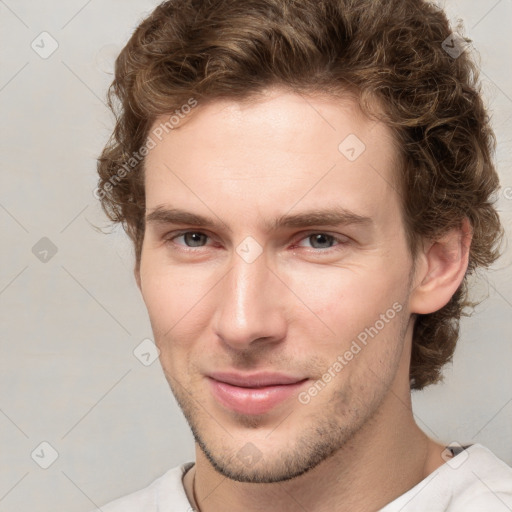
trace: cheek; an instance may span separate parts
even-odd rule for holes
[[[185,382],[190,362],[192,348],[200,337],[201,332],[206,328],[209,316],[208,303],[205,297],[206,293],[200,286],[200,280],[191,278],[186,274],[172,270],[153,272],[141,269],[141,290],[148,311],[155,342],[160,351],[160,361],[167,378],[171,377],[179,382]]]
[[[141,266],[141,292],[147,308],[157,343],[163,344],[164,340],[187,338],[194,332],[201,328],[208,315],[208,293],[210,288],[208,279],[202,275],[198,269],[186,272],[180,271],[180,269],[154,264],[147,259]]]
[[[298,298],[326,324],[336,335],[344,338],[351,335],[355,335],[366,327],[374,324],[394,303],[403,301],[404,291],[402,284],[397,282],[398,276],[393,274],[393,269],[384,270],[373,267],[352,266],[344,268],[327,267],[305,272],[296,272],[291,278],[290,287]]]

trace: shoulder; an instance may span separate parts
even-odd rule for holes
[[[473,444],[450,459],[422,481],[391,503],[382,508],[380,512],[423,512],[427,510],[434,510],[448,512],[481,512],[485,511],[502,512],[510,512],[512,508],[512,468],[496,456],[487,448],[479,444]]]
[[[145,488],[115,500],[95,510],[94,512],[156,512],[160,510],[174,510],[177,512],[188,512],[192,510],[183,487],[182,478],[185,472],[194,464],[190,462],[172,468]]]
[[[487,448],[479,444],[474,444],[467,451],[467,457],[460,466],[451,471],[457,472],[461,470],[460,480],[462,484],[458,490],[458,498],[461,506],[468,512],[486,510],[506,511],[512,508],[512,468],[499,458]]]

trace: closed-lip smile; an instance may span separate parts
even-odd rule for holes
[[[220,405],[235,412],[243,414],[262,414],[269,411],[280,403],[290,398],[308,379],[303,377],[298,377],[272,372],[263,372],[248,374],[244,374],[233,372],[214,372],[207,375],[212,394]]]

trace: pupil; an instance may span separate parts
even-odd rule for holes
[[[203,245],[204,239],[204,235],[200,233],[189,233],[185,234],[185,241],[187,245],[193,247],[197,247]]]
[[[318,235],[313,235],[311,238],[312,246],[316,248],[327,248],[331,247],[332,243],[332,237],[328,235],[322,234],[316,234]]]

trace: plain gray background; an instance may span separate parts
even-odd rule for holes
[[[194,457],[192,436],[169,390],[157,361],[146,367],[132,353],[143,340],[152,336],[147,314],[132,275],[132,249],[121,231],[106,236],[92,227],[108,225],[92,192],[96,184],[95,161],[112,128],[112,118],[104,104],[115,57],[141,19],[159,3],[155,0],[0,0],[0,101],[1,123],[0,223],[2,238],[0,273],[1,348],[0,369],[0,511],[22,510],[83,512],[146,485],[168,469]],[[462,320],[462,335],[452,364],[445,369],[446,382],[413,395],[416,419],[427,434],[443,442],[482,443],[512,465],[512,257],[510,249],[491,272],[475,281],[475,298],[488,297],[472,318]],[[481,57],[482,80],[499,145],[497,159],[502,185],[498,206],[510,238],[512,213],[512,90],[511,47],[512,0],[489,1],[449,0],[443,4],[452,20],[461,18]],[[59,456],[46,470],[39,466],[51,462],[53,449]]]

